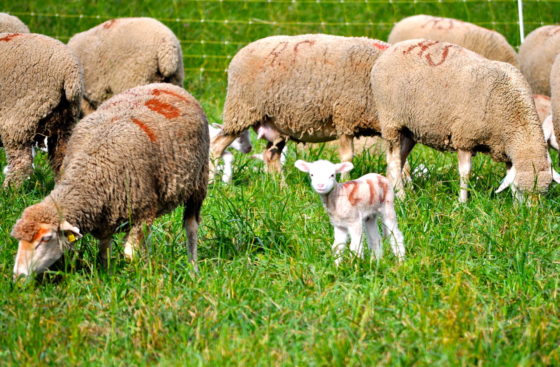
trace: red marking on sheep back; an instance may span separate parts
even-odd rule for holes
[[[144,123],[141,121],[135,118],[131,118],[132,122],[141,128],[146,134],[151,142],[156,142],[157,140],[155,133]]]
[[[348,181],[343,184],[344,188],[349,191],[348,195],[348,199],[351,205],[354,206],[359,202],[359,198],[356,197],[359,186],[359,183],[355,181]]]
[[[425,51],[430,47],[434,45],[439,43],[439,41],[431,41],[425,40],[420,42],[409,47],[407,50],[403,51],[403,54],[407,54],[411,52],[413,50],[420,47],[420,51],[418,55],[419,56],[421,57],[424,51]]]
[[[439,18],[435,18],[431,20],[430,20],[421,26],[421,28],[424,28],[431,24],[431,28],[433,29],[444,30],[449,30],[453,28],[454,26],[454,20],[450,19]],[[441,23],[444,25],[439,25]]]
[[[305,40],[303,41],[297,42],[294,46],[294,48],[293,49],[296,54],[298,52],[298,48],[303,44],[309,44],[309,48],[310,47],[314,45],[316,41],[312,40]]]
[[[111,19],[111,20],[104,22],[102,26],[104,29],[108,29],[112,27],[117,21],[117,19]]]
[[[0,39],[1,42],[8,42],[15,38],[16,37],[24,35],[20,33],[10,33],[12,34],[8,34],[8,35],[1,38]]]
[[[367,179],[366,182],[369,188],[369,192],[370,198],[369,203],[372,204],[375,202],[375,185],[371,180]]]
[[[555,26],[557,27],[553,27],[553,29],[549,31],[547,35],[550,37],[551,36],[553,36],[560,32],[560,26]]]
[[[272,57],[272,59],[270,62],[271,65],[274,65],[274,63],[280,54],[281,53],[286,49],[288,43],[286,42],[280,42],[279,44],[274,47],[267,57]]]
[[[453,45],[446,45],[443,50],[441,57],[441,59],[438,63],[434,63],[432,59],[432,55],[429,53],[425,56],[430,66],[438,66],[440,65],[445,61],[448,56],[449,50],[452,46]]]
[[[384,50],[390,47],[390,45],[385,43],[374,42],[373,45],[376,48],[380,50]]]
[[[153,98],[145,102],[145,106],[151,110],[162,115],[168,119],[179,117],[180,113],[179,109],[172,105],[168,103],[166,103],[154,98]]]
[[[152,93],[154,96],[158,96],[164,94],[170,95],[182,100],[185,102],[190,103],[189,99],[187,98],[186,97],[174,92],[161,89],[154,89]]]
[[[441,60],[437,63],[433,61],[432,56],[433,58],[433,53],[428,51],[429,52],[425,52],[431,47],[441,42],[439,41],[429,41],[425,40],[411,46],[402,53],[407,54],[411,52],[416,48],[420,48],[420,52],[416,55],[421,58],[424,57],[427,61],[430,66],[438,66],[444,63],[447,58],[449,54],[449,49],[454,46],[450,44],[443,47],[443,50],[441,56]]]

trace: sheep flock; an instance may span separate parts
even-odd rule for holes
[[[252,151],[251,138],[267,140],[261,157],[272,176],[286,185],[283,172],[294,168],[285,164],[284,150],[289,141],[310,144],[334,141],[342,163],[295,161],[295,168],[310,174],[311,185],[318,194],[334,229],[333,256],[339,265],[348,239],[350,252],[363,257],[363,232],[372,253],[380,260],[383,252],[379,224],[398,261],[405,261],[405,238],[414,235],[399,227],[394,203],[416,194],[406,183],[416,178],[405,169],[407,157],[416,144],[458,153],[459,201],[467,203],[473,156],[480,152],[505,165],[507,173],[503,179],[495,177],[496,193],[509,187],[520,202],[545,193],[553,181],[560,181],[550,159],[549,146],[557,150],[560,137],[560,50],[560,26],[544,26],[531,32],[517,54],[501,34],[460,20],[418,14],[396,23],[387,41],[366,37],[346,37],[324,34],[278,35],[256,40],[240,48],[229,64],[222,124],[209,124],[201,103],[183,88],[185,82],[197,76],[185,74],[181,43],[169,28],[154,18],[114,18],[73,36],[67,44],[31,31],[16,17],[0,12],[0,54],[5,55],[0,73],[0,141],[7,157],[3,190],[24,190],[23,182],[32,174],[33,150],[46,139],[48,154],[56,176],[54,189],[40,202],[26,208],[10,233],[19,243],[14,263],[14,278],[44,272],[87,232],[98,239],[100,264],[107,264],[114,233],[125,232],[124,257],[132,260],[142,250],[154,219],[184,205],[183,225],[193,269],[197,270],[197,240],[209,184],[216,184],[219,177],[228,185],[232,182],[234,156],[228,146],[244,154]],[[386,143],[387,177],[375,173],[338,183],[337,174],[347,178],[352,167],[355,140],[361,137],[378,137]]]

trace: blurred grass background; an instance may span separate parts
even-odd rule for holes
[[[289,146],[285,189],[276,178],[264,174],[261,162],[237,154],[233,185],[212,184],[203,209],[203,224],[200,229],[200,275],[194,276],[188,264],[184,233],[180,226],[182,208],[157,220],[148,240],[146,253],[137,262],[125,263],[122,254],[122,234],[116,235],[112,263],[107,271],[95,264],[96,240],[87,235],[67,257],[67,261],[45,279],[18,284],[12,283],[12,267],[17,244],[10,236],[11,228],[25,207],[41,200],[55,184],[43,153],[36,160],[37,170],[21,189],[0,192],[0,365],[53,366],[302,365],[327,366],[398,365],[444,366],[455,365],[523,366],[560,365],[560,250],[558,246],[560,190],[557,186],[532,206],[517,204],[508,193],[493,194],[506,170],[481,154],[474,159],[470,201],[462,206],[456,201],[459,189],[456,156],[417,146],[410,156],[411,166],[426,165],[428,174],[415,178],[406,200],[396,205],[407,248],[407,262],[398,264],[386,246],[386,256],[381,262],[348,258],[337,269],[331,256],[332,230],[317,195],[312,192],[306,176],[293,168],[295,158],[339,160],[335,150],[319,143],[302,149]],[[230,1],[84,1],[0,1],[0,10],[19,16],[34,31],[66,41],[73,35],[114,17],[147,16],[159,19],[173,30],[182,42],[186,70],[185,87],[200,100],[211,120],[220,120],[226,89],[226,67],[232,54],[249,42],[269,35],[319,32],[386,39],[393,23],[406,16],[422,13],[458,18],[501,31],[515,47],[519,44],[516,1],[354,1],[288,1],[282,0]],[[526,33],[539,25],[557,23],[560,12],[559,1],[524,1]],[[357,155],[352,177],[386,170],[384,157],[373,151]],[[0,168],[7,163],[0,153]],[[256,152],[263,144],[256,141]]]

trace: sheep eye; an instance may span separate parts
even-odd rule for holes
[[[311,174],[309,175],[312,177],[315,175]]]
[[[47,235],[43,236],[40,242],[41,243],[45,243],[51,240],[52,239],[52,235]]]

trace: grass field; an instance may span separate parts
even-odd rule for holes
[[[306,176],[292,167],[296,158],[338,160],[332,148],[320,144],[297,150],[290,146],[286,171],[287,187],[281,187],[278,180],[265,174],[260,163],[238,154],[233,185],[213,184],[203,208],[203,224],[200,230],[200,274],[194,275],[187,261],[186,237],[180,226],[182,208],[156,221],[144,255],[136,262],[126,263],[122,254],[122,234],[116,236],[111,265],[105,270],[95,264],[96,241],[87,235],[67,257],[66,264],[42,280],[13,284],[12,271],[17,244],[10,236],[11,228],[25,207],[39,201],[54,187],[53,177],[43,154],[36,159],[37,171],[20,190],[4,190],[0,197],[0,364],[12,366],[47,365],[93,365],[104,366],[155,365],[337,365],[476,365],[507,366],[560,365],[560,250],[557,236],[560,231],[560,187],[555,186],[533,206],[516,204],[509,193],[493,194],[506,170],[483,155],[474,158],[471,200],[466,204],[457,203],[458,179],[456,156],[418,147],[411,153],[411,166],[426,165],[430,173],[415,180],[405,201],[397,203],[397,212],[407,248],[407,260],[399,265],[387,247],[382,261],[347,258],[337,269],[330,252],[333,232],[317,195],[312,192]],[[299,2],[279,0],[265,1],[9,1],[0,0],[0,10],[15,13],[35,31],[64,40],[111,17],[148,15],[165,21],[182,40],[186,71],[185,87],[202,102],[211,120],[220,120],[225,90],[227,58],[244,44],[267,35],[318,32],[385,38],[394,20],[419,12],[460,18],[501,30],[515,46],[520,42],[516,22],[516,1],[368,2],[349,0],[341,3],[328,0]],[[560,13],[560,1],[524,1],[528,31],[543,23],[552,23]],[[385,157],[367,152],[355,158],[354,178],[369,172],[385,172]],[[7,163],[1,153],[0,168]]]

